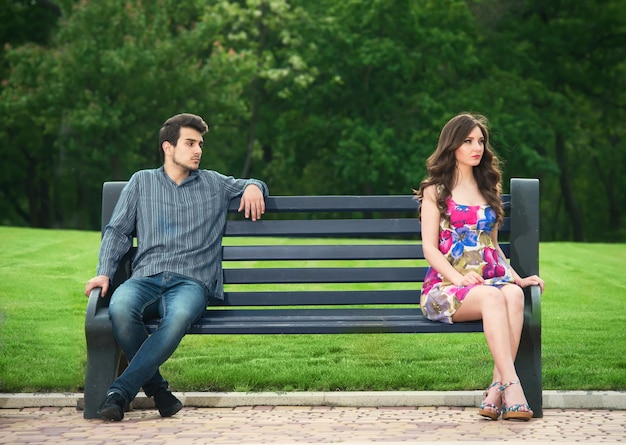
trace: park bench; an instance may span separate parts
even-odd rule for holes
[[[387,196],[272,196],[266,199],[266,213],[261,221],[251,222],[237,213],[238,199],[230,204],[230,216],[225,229],[223,253],[225,290],[225,300],[211,302],[201,320],[190,329],[190,334],[337,334],[378,333],[465,333],[482,331],[482,322],[457,323],[450,325],[426,320],[419,307],[419,291],[427,268],[420,242],[420,223],[416,216],[417,204],[411,195]],[[84,418],[98,418],[97,411],[120,368],[122,354],[114,339],[108,313],[109,297],[116,286],[128,277],[130,269],[130,251],[118,269],[106,298],[100,298],[98,289],[94,290],[88,300],[85,325],[87,348],[87,363],[84,394]],[[501,196],[507,216],[499,234],[502,248],[515,269],[522,276],[538,274],[539,222],[539,182],[535,179],[511,179],[510,193]],[[542,417],[541,335],[540,291],[536,285],[525,290],[525,317],[521,343],[516,362],[518,373],[536,417]],[[103,185],[102,228],[106,226],[125,182],[108,182]],[[328,283],[359,283],[357,291],[341,285],[333,289]],[[150,321],[145,325],[149,331],[156,329],[157,321]],[[287,244],[281,243],[285,238],[302,240]]]

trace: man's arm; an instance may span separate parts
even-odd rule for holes
[[[105,228],[99,251],[97,271],[97,276],[88,281],[85,288],[85,293],[88,297],[92,290],[97,287],[101,287],[102,291],[101,296],[104,297],[109,289],[110,279],[113,275],[122,257],[132,245],[131,233],[133,232],[137,205],[136,182],[132,176],[129,182],[122,191],[120,197],[109,222]]]

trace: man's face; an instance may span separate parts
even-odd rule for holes
[[[196,130],[191,128],[184,127],[180,129],[179,137],[176,145],[171,147],[172,162],[179,167],[189,171],[196,170],[198,169],[202,154],[203,140],[202,134]]]

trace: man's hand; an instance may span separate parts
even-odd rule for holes
[[[85,289],[85,295],[89,297],[91,292],[94,288],[98,287],[102,288],[101,297],[105,296],[108,290],[110,281],[108,276],[104,275],[100,275],[93,278],[87,282]]]
[[[244,191],[241,197],[241,202],[238,211],[245,210],[245,218],[251,218],[253,222],[261,218],[261,216],[265,211],[265,203],[262,191],[257,185],[249,184]]]

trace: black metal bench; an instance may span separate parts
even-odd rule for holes
[[[410,195],[392,196],[273,196],[266,200],[266,216],[260,221],[250,222],[237,214],[238,202],[231,202],[230,211],[234,215],[225,228],[223,253],[226,294],[224,301],[208,307],[203,318],[191,329],[190,334],[323,334],[346,333],[453,333],[482,331],[482,322],[459,323],[450,325],[430,321],[424,318],[419,307],[419,292],[426,268],[420,241],[420,223],[416,216],[417,205]],[[510,194],[502,196],[507,217],[499,235],[503,249],[520,276],[538,274],[539,222],[539,181],[534,179],[511,179]],[[109,386],[117,375],[122,354],[113,338],[108,312],[109,298],[100,298],[97,289],[89,297],[86,314],[87,365],[85,383],[84,418],[94,418]],[[516,364],[529,402],[538,418],[542,416],[541,335],[540,291],[536,286],[526,290],[524,329]],[[103,187],[102,228],[107,224],[125,182],[106,182]],[[107,295],[129,275],[129,252],[113,279],[113,287]],[[359,283],[358,290],[333,287],[328,283]],[[280,238],[301,238],[301,243],[280,244]],[[245,238],[235,243],[228,242],[230,237]],[[149,330],[156,328],[156,321],[146,324]],[[271,237],[265,242],[260,242],[260,237]]]

